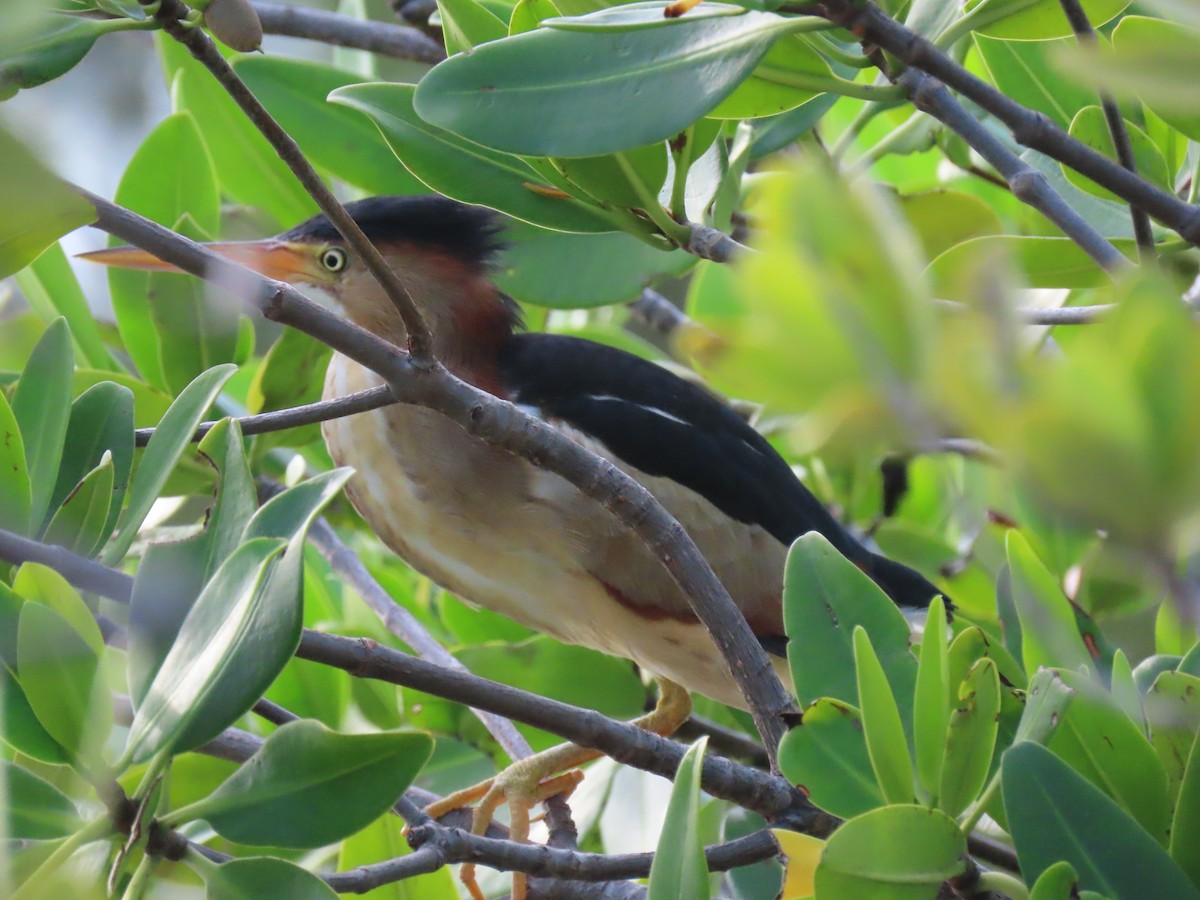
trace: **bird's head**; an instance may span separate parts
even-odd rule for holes
[[[398,274],[431,327],[438,356],[449,366],[484,352],[507,337],[519,323],[519,309],[491,283],[491,269],[499,248],[500,219],[489,210],[434,196],[408,197],[378,196],[345,205],[349,213]],[[298,286],[371,332],[402,345],[406,336],[398,313],[359,257],[350,249],[323,213],[266,240],[208,243],[207,249],[273,279]],[[178,270],[137,247],[117,247],[81,254],[83,259],[119,267],[155,271]]]

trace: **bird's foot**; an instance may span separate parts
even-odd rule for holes
[[[517,761],[491,779],[448,796],[426,808],[426,813],[435,820],[453,811],[476,803],[472,821],[472,834],[483,835],[499,807],[507,802],[510,812],[510,839],[526,843],[533,818],[529,815],[535,806],[556,795],[569,796],[584,778],[578,767],[603,756],[601,752],[573,744],[563,744]],[[691,714],[691,700],[686,688],[659,678],[660,694],[655,709],[631,723],[641,728],[665,736],[671,735]],[[473,900],[485,900],[476,880],[474,863],[464,863],[460,870],[460,879]],[[525,873],[513,872],[511,900],[525,900],[527,880]]]

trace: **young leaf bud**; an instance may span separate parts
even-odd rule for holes
[[[242,52],[252,52],[259,48],[263,35],[263,29],[257,14],[248,0],[213,0],[204,11],[204,22],[215,37],[232,49]]]

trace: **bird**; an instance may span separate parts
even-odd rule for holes
[[[782,605],[783,571],[788,548],[800,536],[817,530],[904,610],[924,610],[941,591],[920,573],[865,546],[809,491],[784,458],[732,406],[706,387],[623,350],[576,337],[526,331],[520,308],[492,280],[504,246],[502,217],[486,208],[428,195],[372,197],[347,204],[345,208],[401,278],[431,330],[434,355],[453,375],[529,414],[612,463],[646,487],[687,532],[736,603],[783,678],[788,679]],[[491,609],[554,638],[629,659],[667,682],[743,709],[746,702],[709,634],[655,555],[598,504],[560,476],[476,438],[436,411],[412,405],[393,405],[322,424],[324,437],[334,463],[356,469],[345,490],[354,506],[385,544],[414,568],[466,602]],[[319,214],[267,240],[212,243],[208,248],[268,276],[295,285],[381,338],[403,347],[408,336],[396,308],[326,216]],[[333,398],[381,385],[383,378],[344,355],[334,354],[327,371],[323,396]],[[84,255],[98,262],[134,268],[167,269],[171,266],[136,248],[111,248]]]

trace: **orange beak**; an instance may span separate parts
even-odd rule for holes
[[[260,241],[204,243],[205,248],[231,261],[244,266],[269,278],[289,283],[322,284],[330,279],[319,266],[311,248],[304,244],[269,239]],[[78,254],[78,258],[115,267],[146,271],[179,272],[178,268],[137,247],[127,246],[104,249]]]

